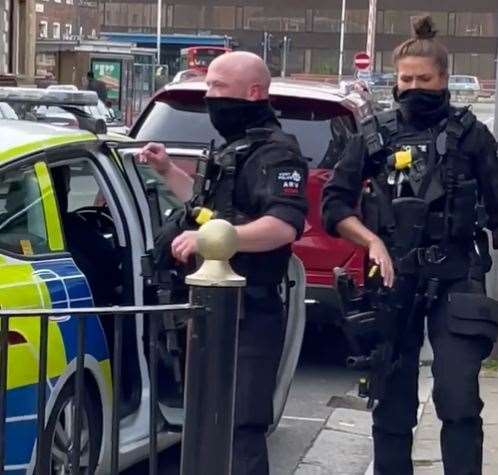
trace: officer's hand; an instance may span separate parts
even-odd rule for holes
[[[379,266],[385,287],[392,287],[394,282],[394,270],[392,261],[386,248],[382,240],[378,238],[372,240],[368,246],[369,252],[369,259]]]
[[[181,235],[177,236],[173,241],[171,245],[172,254],[174,258],[186,264],[190,256],[198,252],[198,231],[184,231]]]
[[[167,175],[170,169],[171,165],[170,157],[169,157],[163,144],[153,143],[151,142],[141,149],[135,156],[139,163],[144,163],[148,164],[153,167],[156,171],[162,175]]]

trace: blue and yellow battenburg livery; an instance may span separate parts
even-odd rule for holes
[[[25,258],[21,259],[0,249],[0,305],[5,309],[68,308],[68,316],[50,318],[48,338],[47,397],[46,420],[49,419],[57,397],[61,390],[74,375],[77,350],[77,320],[71,316],[70,309],[77,307],[93,307],[93,300],[87,280],[70,257],[44,259],[32,258],[32,242],[21,237],[19,245]],[[5,445],[5,473],[10,474],[32,473],[35,459],[37,430],[37,389],[39,364],[40,318],[34,317],[11,318],[9,324],[9,337],[6,432]],[[0,173],[3,166],[10,165],[19,159],[54,146],[96,140],[93,134],[39,125],[5,121],[0,124],[2,139],[0,146]],[[103,328],[97,316],[86,316],[85,351],[86,382],[90,378],[101,402],[109,401],[112,389],[109,353]],[[64,242],[46,163],[40,162],[35,164],[35,170],[40,190],[48,241],[51,251],[64,251]]]

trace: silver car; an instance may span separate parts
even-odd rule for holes
[[[481,89],[479,81],[476,76],[464,75],[451,75],[449,78],[449,89],[452,95],[453,99],[471,102],[477,101],[477,100],[481,94]]]

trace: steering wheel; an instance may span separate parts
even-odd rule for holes
[[[91,227],[104,236],[110,234],[111,234],[114,242],[115,230],[114,222],[109,210],[106,206],[86,206],[71,212],[73,213],[88,223]]]

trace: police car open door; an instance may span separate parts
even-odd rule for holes
[[[187,302],[188,294],[184,285],[179,287],[175,284],[179,282],[174,269],[169,269],[162,259],[156,242],[161,234],[163,226],[168,217],[183,208],[183,204],[171,193],[161,177],[150,166],[137,164],[133,154],[137,149],[128,147],[114,150],[118,155],[133,191],[138,207],[141,211],[141,218],[147,252],[142,261],[142,275],[144,279],[144,304],[166,304],[176,302]],[[158,336],[158,404],[162,414],[170,426],[180,426],[183,422],[183,404],[185,337],[185,324],[164,318]],[[148,324],[144,324],[144,348],[148,348]],[[152,318],[146,314],[143,319]],[[145,355],[149,360],[149,351]]]
[[[147,248],[150,252],[151,279],[163,279],[163,288],[170,288],[169,297],[176,303],[187,301],[188,297],[183,279],[188,270],[175,264],[169,253],[170,238],[178,231],[175,224],[185,205],[171,192],[162,178],[150,166],[137,164],[130,150],[119,150],[124,167],[138,197],[144,201],[139,206],[143,211],[144,226],[150,235]],[[293,256],[290,262],[287,276],[281,286],[281,294],[285,305],[287,325],[286,336],[277,378],[277,385],[274,397],[274,423],[271,430],[275,428],[282,415],[298,361],[304,332],[305,320],[305,277],[304,266],[297,257]],[[164,322],[163,332],[160,338],[161,348],[159,382],[159,405],[164,416],[170,424],[181,423],[183,416],[183,379],[185,344],[185,331],[181,328],[175,330],[175,321]],[[197,169],[196,162],[204,158],[201,150],[176,150],[167,150],[181,168],[188,173],[195,174]],[[154,299],[153,295],[148,295],[149,299]]]

